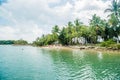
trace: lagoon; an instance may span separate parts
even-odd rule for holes
[[[111,53],[104,53],[97,51],[93,53],[94,52],[88,52],[77,50],[65,50],[59,49],[55,50],[51,49],[42,49],[38,47],[26,46],[19,46],[5,45],[1,45],[0,48],[0,80],[120,80],[120,54],[115,53],[109,54]]]

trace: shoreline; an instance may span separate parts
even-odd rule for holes
[[[73,46],[69,46],[55,45],[41,46],[25,45],[11,45],[14,46],[29,46],[38,47],[43,49],[56,50],[77,50],[91,52],[98,52],[111,53],[120,53],[120,48],[119,50],[115,50],[103,47],[95,46],[88,46],[82,45],[78,46],[78,45]]]
[[[104,47],[92,46],[59,46],[51,45],[47,46],[43,46],[39,48],[48,49],[55,50],[53,49],[57,50],[56,49],[60,50],[58,49],[65,50],[78,50],[85,51],[89,51],[92,52],[90,51],[95,52],[100,51],[101,52],[105,52],[109,53],[107,52],[112,53],[120,53],[120,50],[116,50],[110,49]]]

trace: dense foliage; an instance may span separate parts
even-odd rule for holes
[[[42,37],[35,39],[37,40],[32,43],[38,46],[41,46],[55,44],[69,45],[82,44],[94,44],[105,41],[109,40],[111,40],[118,43],[120,42],[119,36],[120,38],[120,5],[118,1],[117,0],[113,0],[110,8],[106,9],[105,12],[109,12],[110,14],[108,16],[108,20],[104,20],[100,18],[100,17],[95,14],[93,15],[91,20],[90,21],[89,26],[84,25],[79,19],[77,19],[73,22],[68,22],[68,24],[61,29],[60,30],[58,25],[55,25],[52,29],[52,33],[47,35],[43,35]],[[105,44],[103,43],[102,43],[103,45]],[[107,41],[109,42],[111,41]]]
[[[29,43],[26,41],[21,39],[19,40],[14,41],[14,44],[17,45],[27,45]]]
[[[112,40],[107,40],[109,41],[105,41],[101,43],[101,46],[104,47],[109,47],[114,44],[116,43]]]

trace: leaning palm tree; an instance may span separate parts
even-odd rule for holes
[[[107,12],[111,12],[111,14],[114,14],[117,18],[119,14],[120,4],[120,0],[119,1],[117,0],[113,0],[112,3],[113,4],[108,6],[111,6],[104,11]]]
[[[114,32],[113,36],[117,37],[118,39],[118,33],[117,36],[114,34],[120,32],[118,31],[117,30],[118,27],[117,26],[119,25],[120,21],[120,0],[119,1],[117,0],[113,0],[112,2],[112,6],[111,4],[109,8],[104,11],[106,12],[110,12],[112,13],[108,16],[110,17],[109,22],[112,27],[110,28],[114,30],[114,31],[113,34]]]

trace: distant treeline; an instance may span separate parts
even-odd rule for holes
[[[0,40],[0,45],[13,45],[11,44],[18,45],[27,45],[29,43],[26,41],[21,39],[19,40]]]
[[[0,45],[12,44],[14,44],[14,41],[12,40],[0,40]]]

